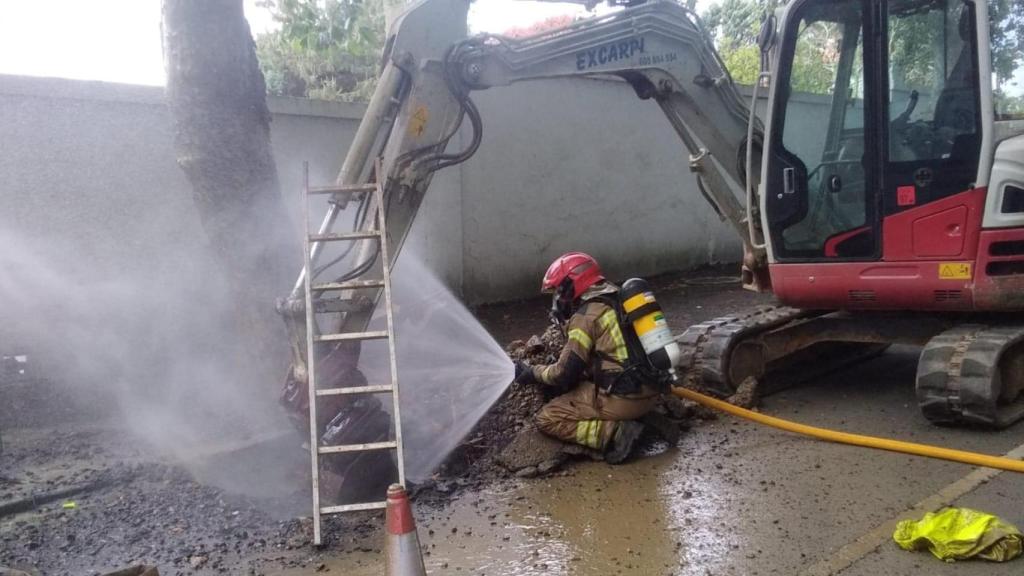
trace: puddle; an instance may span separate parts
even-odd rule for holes
[[[667,518],[673,509],[665,504],[665,486],[673,483],[665,478],[679,452],[670,451],[623,466],[610,467],[602,463],[579,462],[569,475],[507,484],[497,488],[464,494],[445,508],[431,511],[417,510],[420,541],[426,551],[424,558],[428,572],[435,574],[482,574],[498,576],[527,576],[545,574],[676,574],[687,549],[680,532],[683,523]],[[376,550],[346,552],[325,562],[326,568],[349,575],[380,574],[383,558]]]

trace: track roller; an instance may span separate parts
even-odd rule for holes
[[[677,339],[682,351],[682,366],[700,382],[701,388],[723,397],[733,394],[743,378],[737,375],[736,367],[731,365],[731,356],[737,343],[804,317],[812,316],[817,313],[781,306],[763,306],[738,315],[721,317],[692,326]],[[739,364],[747,364],[743,360],[737,359]]]
[[[929,421],[939,424],[970,424],[998,428],[1005,428],[1024,417],[1024,397],[1020,394],[1024,386],[1024,326],[989,326],[973,324],[964,324],[941,333],[930,340],[923,349],[918,365],[916,381],[916,394],[921,411]]]

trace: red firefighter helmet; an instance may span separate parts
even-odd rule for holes
[[[543,278],[542,287],[542,292],[555,292],[562,288],[566,296],[571,295],[571,300],[577,299],[589,288],[596,283],[605,279],[596,260],[587,254],[580,252],[569,252],[556,259],[549,267]]]

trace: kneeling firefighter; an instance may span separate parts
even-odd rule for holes
[[[620,463],[628,457],[643,430],[640,419],[650,412],[672,379],[679,352],[657,304],[643,280],[635,279],[625,282],[622,290],[605,279],[596,261],[586,253],[572,252],[559,257],[551,264],[543,279],[542,291],[552,294],[552,319],[562,327],[567,339],[556,363],[548,366],[530,366],[520,361],[516,363],[516,383],[535,383],[569,390],[545,404],[536,417],[538,428],[546,434],[563,441],[602,451],[608,463]]]

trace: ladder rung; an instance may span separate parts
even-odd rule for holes
[[[388,441],[382,442],[331,446],[322,446],[318,448],[318,454],[328,454],[337,453],[356,452],[397,448],[397,441]]]
[[[376,184],[367,184],[363,185],[334,185],[309,187],[306,192],[311,195],[326,194],[357,194],[374,192],[376,189]]]
[[[380,502],[360,503],[322,507],[320,509],[320,514],[328,514],[348,512],[370,510],[385,509],[387,505],[386,501]]]
[[[342,233],[312,234],[308,237],[311,242],[318,242],[339,241],[356,240],[374,238],[379,238],[380,234],[379,231],[362,231],[364,232]]]
[[[371,302],[367,299],[362,299],[358,300],[337,298],[317,298],[314,302],[314,310],[318,313],[353,313],[367,311],[370,307]]]
[[[349,387],[325,389],[317,390],[315,395],[320,396],[344,395],[351,394],[363,394],[372,393],[391,392],[393,389],[391,385],[369,385],[367,386]]]
[[[320,342],[347,341],[356,340],[366,340],[383,339],[388,338],[389,334],[387,331],[371,331],[367,332],[340,333],[330,334],[325,334],[313,337],[315,341]]]
[[[313,291],[341,290],[352,289],[384,288],[384,280],[363,280],[361,281],[333,282],[313,284],[310,288]]]

